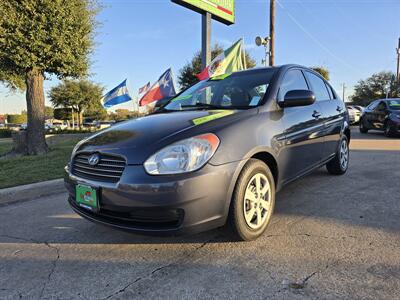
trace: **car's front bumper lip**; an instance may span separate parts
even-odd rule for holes
[[[176,234],[197,232],[221,226],[225,223],[229,207],[230,200],[238,167],[244,162],[234,162],[217,166],[208,164],[199,171],[187,174],[163,176],[152,176],[147,174],[142,165],[127,165],[120,181],[116,183],[101,183],[78,178],[67,171],[65,177],[65,185],[69,192],[69,203],[76,212],[87,219],[103,224],[112,226],[116,228],[141,233],[171,233]],[[78,206],[75,201],[75,187],[77,183],[91,186],[99,190],[99,202],[100,210],[95,213]]]

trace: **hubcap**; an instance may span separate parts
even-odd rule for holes
[[[348,150],[348,146],[346,140],[344,140],[341,142],[340,151],[340,163],[343,170],[344,170],[347,168],[348,162],[349,153]]]
[[[267,177],[261,173],[256,173],[250,180],[245,191],[244,201],[244,205],[243,205],[245,220],[248,226],[253,229],[257,229],[261,227],[265,222],[267,218],[271,211],[271,197],[270,184]]]

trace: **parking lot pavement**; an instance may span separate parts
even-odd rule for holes
[[[58,195],[0,207],[0,299],[26,298],[31,299],[75,299],[187,298],[225,298],[286,299],[318,298],[329,299],[397,299],[400,288],[400,191],[399,185],[400,171],[400,151],[371,151],[363,149],[352,151],[350,170],[346,175],[337,177],[328,175],[324,168],[286,187],[277,196],[277,205],[271,226],[259,240],[245,243],[231,243],[222,229],[187,237],[145,237],[117,231],[85,221],[72,212],[66,202],[66,193]]]

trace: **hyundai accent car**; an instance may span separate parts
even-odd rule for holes
[[[69,203],[76,212],[88,220],[133,232],[149,234],[177,234],[198,232],[227,225],[238,240],[252,240],[260,236],[267,228],[274,209],[276,192],[292,181],[324,165],[331,174],[339,175],[345,173],[348,167],[350,134],[347,111],[343,102],[331,86],[317,73],[305,67],[294,65],[283,66],[246,70],[201,81],[171,99],[156,112],[148,116],[117,124],[78,143],[73,151],[70,163],[66,168],[65,184],[69,192]]]
[[[377,130],[382,130],[387,137],[398,135],[400,132],[400,99],[381,99],[374,101],[364,110],[360,120],[359,129],[361,133],[367,133],[370,129]]]

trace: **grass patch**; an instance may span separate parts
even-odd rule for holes
[[[59,142],[50,146],[50,150],[46,155],[17,157],[13,158],[0,158],[0,188],[4,188],[43,181],[60,178],[64,177],[64,166],[69,162],[71,153],[75,144],[83,137],[77,137],[75,138]],[[5,153],[11,150],[12,142],[0,142],[0,155]]]

